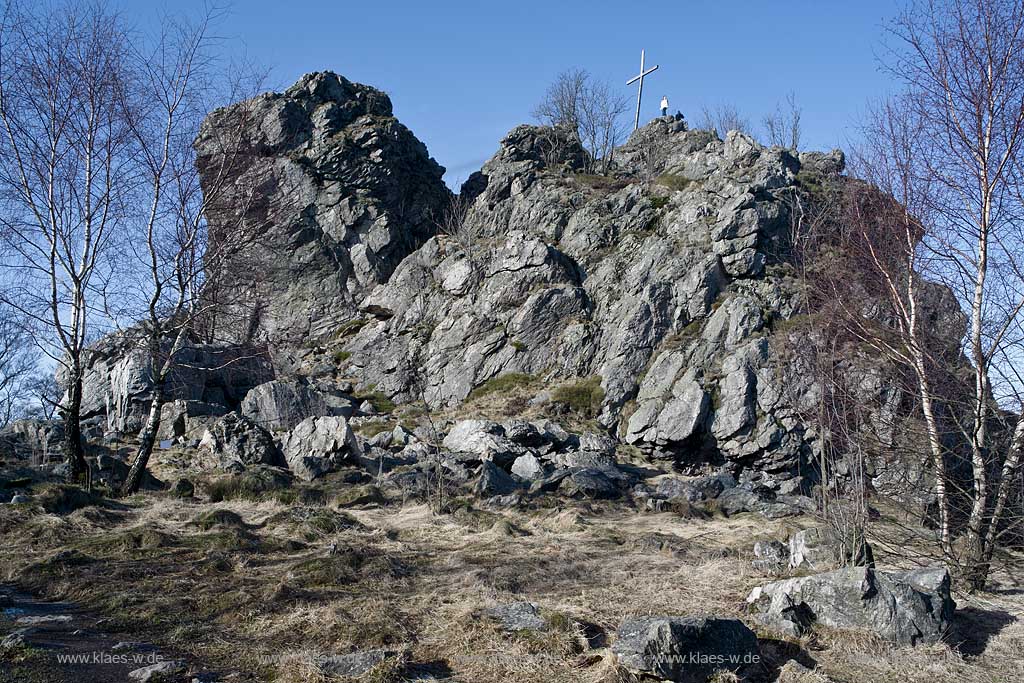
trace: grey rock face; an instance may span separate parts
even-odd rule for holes
[[[785,319],[796,312],[800,295],[792,281],[762,273],[787,227],[785,193],[794,186],[799,161],[780,149],[763,149],[742,135],[721,141],[705,133],[655,121],[615,155],[631,178],[609,188],[591,188],[575,176],[572,152],[552,162],[544,152],[550,131],[529,126],[513,130],[467,190],[471,203],[463,226],[470,242],[437,235],[404,260],[388,281],[370,292],[363,306],[379,312],[345,344],[349,366],[365,383],[400,401],[412,398],[412,376],[422,367],[427,401],[436,406],[455,405],[486,380],[510,373],[541,375],[548,379],[600,376],[604,399],[600,421],[646,452],[670,459],[704,461],[721,454],[744,466],[768,466],[792,476],[812,449],[799,428],[779,427],[783,412],[760,409],[761,396],[772,397],[769,353],[764,336],[767,315]],[[681,177],[674,190],[642,178]],[[639,166],[651,157],[643,145],[655,145],[653,176]],[[636,402],[628,421],[620,418],[628,401]]]
[[[197,418],[214,418],[222,416],[229,411],[225,405],[208,403],[201,401],[179,400],[166,402],[161,409],[161,420],[157,435],[157,440],[172,440],[186,435]]]
[[[747,599],[763,623],[786,633],[798,635],[816,622],[835,628],[868,630],[883,638],[902,645],[938,642],[947,630],[956,605],[950,595],[950,577],[945,568],[922,569],[908,572],[884,572],[865,567],[849,567],[826,573],[780,581],[755,588]]]
[[[534,406],[552,402],[554,384],[600,377],[600,426],[649,455],[687,467],[725,462],[741,483],[795,496],[808,491],[819,444],[815,433],[800,421],[798,407],[815,401],[814,379],[807,373],[783,379],[782,325],[803,313],[802,290],[787,268],[793,201],[802,171],[830,180],[843,170],[842,153],[794,155],[780,148],[764,148],[744,134],[688,130],[683,122],[664,117],[635,132],[616,153],[616,177],[598,180],[579,173],[586,155],[577,142],[550,128],[520,125],[503,138],[495,155],[467,181],[460,197],[467,211],[443,231],[434,227],[449,199],[438,168],[411,134],[391,118],[390,104],[381,92],[324,73],[307,75],[283,94],[270,94],[211,114],[197,143],[200,168],[208,183],[232,131],[242,131],[244,155],[230,173],[234,191],[211,214],[211,235],[216,242],[251,227],[260,238],[239,248],[226,267],[241,283],[256,268],[261,286],[245,290],[239,339],[272,338],[314,376],[335,365],[361,389],[371,388],[398,403],[424,399],[431,408],[454,407],[484,383],[507,375],[528,376],[551,386],[535,394]],[[533,429],[512,423],[504,430],[457,435],[446,448],[497,458],[503,468],[540,441]],[[607,451],[607,444],[586,443],[579,451]],[[259,201],[246,201],[255,186]]]
[[[279,457],[277,449],[271,436],[266,430],[247,419],[234,413],[230,413],[212,424],[207,428],[200,442],[200,447],[218,456],[221,468],[234,470],[241,469],[251,465],[273,465],[278,463]]]
[[[756,635],[739,620],[690,617],[638,617],[628,619],[619,627],[612,649],[621,665],[634,674],[650,676],[682,683],[706,683],[718,670],[739,671],[757,664],[759,653]]]
[[[153,387],[151,370],[139,328],[132,328],[124,332],[107,336],[92,346],[85,355],[82,415],[86,418],[106,416],[106,431],[121,434],[137,434],[141,429],[148,414]],[[166,401],[183,400],[223,406],[223,412],[235,409],[251,388],[272,378],[273,371],[266,355],[261,349],[246,345],[214,344],[188,344],[177,353],[175,366],[166,383]]]
[[[351,402],[339,394],[322,391],[298,380],[275,380],[255,387],[247,393],[240,406],[240,413],[269,431],[288,431],[308,417],[338,416],[349,417],[353,411]]]
[[[450,195],[442,180],[444,170],[429,157],[425,146],[394,118],[387,94],[328,72],[308,73],[283,93],[270,93],[215,111],[206,118],[196,142],[197,163],[204,185],[220,182],[226,154],[236,158],[226,169],[229,187],[209,213],[211,241],[231,251],[224,264],[225,286],[238,299],[233,318],[242,321],[236,332],[240,338],[258,337],[295,342],[334,333],[342,323],[355,317],[366,293],[389,278],[400,261],[433,234]],[[252,235],[250,240],[238,242],[237,235]],[[260,191],[252,199],[252,187]]]
[[[63,460],[62,449],[64,431],[62,422],[40,420],[17,420],[0,430],[0,452],[5,452],[16,458],[27,460],[30,465],[37,466]]]
[[[308,417],[287,434],[282,445],[283,455],[289,467],[296,476],[309,481],[335,470],[346,460],[353,460],[361,451],[353,431],[344,417]]]

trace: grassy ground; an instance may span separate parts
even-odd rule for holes
[[[627,681],[606,648],[623,617],[640,614],[722,615],[746,618],[743,599],[752,587],[767,580],[750,569],[751,547],[756,539],[787,536],[794,526],[809,525],[813,520],[768,521],[753,515],[692,520],[673,513],[644,514],[621,504],[571,503],[496,513],[463,505],[450,515],[434,516],[425,505],[393,503],[341,509],[338,502],[351,500],[350,488],[329,488],[303,502],[273,500],[180,500],[163,493],[147,493],[124,501],[84,507],[68,514],[49,514],[31,506],[0,506],[0,564],[8,579],[45,596],[68,600],[109,618],[108,627],[189,654],[212,668],[243,673],[242,680],[323,681],[309,655],[380,647],[402,653],[407,665],[460,681]],[[960,617],[950,645],[898,650],[865,636],[817,631],[798,641],[777,640],[765,632],[763,680],[772,680],[786,660],[818,665],[818,681],[973,681],[989,683],[1023,680],[1024,624],[1017,618],[1024,604],[1024,590],[1006,588],[960,603]],[[549,626],[545,634],[504,632],[484,614],[494,605],[525,600],[537,603]],[[392,671],[380,671],[377,680],[398,680]]]

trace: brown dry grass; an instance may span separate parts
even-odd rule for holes
[[[308,655],[381,647],[404,652],[408,662],[439,667],[460,681],[489,682],[626,681],[606,647],[622,618],[638,614],[710,614],[746,618],[744,598],[752,587],[766,580],[750,567],[753,540],[781,536],[809,520],[769,521],[750,515],[689,520],[672,513],[642,514],[621,504],[569,504],[544,509],[492,512],[463,507],[455,514],[435,517],[425,505],[369,507],[340,516],[330,507],[284,505],[276,500],[209,503],[149,494],[132,498],[119,509],[86,508],[62,517],[18,508],[0,507],[0,562],[8,576],[52,596],[75,600],[114,618],[117,625],[155,642],[172,644],[217,667],[248,672],[263,680],[320,683],[324,677]],[[798,642],[777,643],[773,666],[802,651],[832,681],[964,681],[980,683],[1024,680],[1018,653],[1024,650],[1024,626],[1016,617],[1024,604],[1021,593],[1010,591],[961,602],[966,656],[947,645],[901,651],[870,638],[820,630]],[[536,603],[550,626],[544,635],[504,632],[483,612],[494,605],[525,600]],[[60,549],[75,549],[86,559],[60,564],[48,559]],[[232,512],[215,516],[214,523],[197,524],[215,510]],[[392,680],[395,672],[382,671],[377,680]]]

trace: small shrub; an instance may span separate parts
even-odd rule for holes
[[[522,342],[517,340],[513,340],[511,344],[517,352],[523,352],[527,350],[527,345]]]
[[[650,202],[652,206],[656,211],[660,211],[665,208],[668,204],[671,199],[667,196],[656,196],[650,198]]]
[[[394,427],[389,422],[364,422],[353,427],[354,431],[367,438],[371,438],[383,432],[391,431]]]
[[[492,378],[475,388],[469,395],[470,400],[477,399],[489,394],[500,393],[505,393],[517,388],[525,388],[531,386],[537,381],[535,377],[529,374],[523,373],[507,373]]]
[[[100,496],[85,490],[77,486],[67,485],[55,485],[42,493],[39,497],[39,502],[45,511],[54,514],[64,515],[85,507],[100,505],[103,500]]]
[[[656,183],[673,191],[680,191],[684,190],[695,181],[684,176],[676,174],[662,174],[655,179]]]
[[[343,323],[335,332],[333,336],[337,341],[354,335],[360,331],[369,321],[369,319],[363,318],[357,318]]]
[[[389,413],[395,410],[396,406],[394,402],[385,394],[377,390],[375,386],[372,385],[365,390],[353,395],[358,401],[369,401],[378,412]]]
[[[334,361],[335,359],[336,364],[340,364],[348,360],[351,357],[352,353],[344,350],[337,350],[332,354]]]
[[[593,417],[599,413],[604,397],[604,392],[601,386],[602,377],[596,375],[558,386],[552,393],[552,401],[566,405],[570,410],[587,417]]]
[[[625,179],[602,175],[588,174],[574,174],[573,179],[577,184],[594,189],[613,191],[621,189],[629,185],[629,181]]]

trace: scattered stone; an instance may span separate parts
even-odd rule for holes
[[[317,658],[317,665],[325,675],[336,677],[359,677],[371,672],[376,667],[380,666],[389,659],[396,656],[394,652],[378,649],[374,649],[338,655],[328,655]]]
[[[21,493],[19,493],[14,495],[11,499],[10,504],[16,505],[28,503],[32,500],[31,496]]]
[[[167,660],[148,666],[139,668],[129,672],[128,677],[132,680],[141,683],[146,683],[159,681],[169,677],[183,674],[186,668],[184,662],[176,660]]]
[[[486,614],[500,622],[504,630],[511,632],[515,632],[527,630],[542,630],[547,626],[536,604],[529,602],[517,602],[498,606],[486,610]]]
[[[832,529],[825,527],[813,527],[796,532],[789,540],[788,559],[789,567],[795,569],[808,569],[816,571],[825,571],[849,564],[856,566],[874,566],[873,552],[868,542],[861,537],[856,544],[853,539],[843,539]]]
[[[789,564],[789,550],[786,545],[776,540],[759,541],[754,544],[754,552],[755,558],[752,563],[753,568],[759,572],[771,575],[779,575],[784,573]]]
[[[739,620],[710,618],[649,616],[626,619],[618,630],[612,648],[618,659],[619,664],[635,675],[652,676],[680,683],[707,683],[718,670],[742,671],[759,663],[759,649],[756,635]]]
[[[30,625],[34,625],[52,623],[68,623],[72,621],[72,617],[69,615],[40,615],[36,616],[27,616],[21,617],[16,620],[16,623]]]
[[[29,644],[28,637],[35,633],[37,629],[27,627],[18,629],[5,636],[0,642],[0,650],[4,650],[15,649],[25,647]]]
[[[834,628],[866,630],[899,645],[913,645],[940,641],[947,629],[956,606],[950,595],[950,576],[944,567],[901,572],[878,571],[867,567],[848,567],[831,572],[783,580],[755,588],[746,600],[758,614],[759,620],[767,626],[793,636],[802,634],[815,622]]]
[[[324,474],[338,469],[347,461],[352,460],[362,452],[353,431],[344,417],[311,417],[300,422],[284,439],[282,448],[286,462],[295,475],[307,481],[311,481]]]
[[[545,473],[543,465],[535,455],[529,453],[519,456],[513,463],[511,469],[511,473],[523,479],[530,481],[543,477]]]

